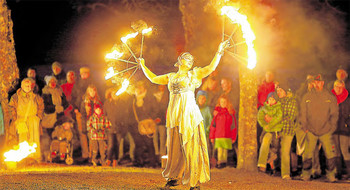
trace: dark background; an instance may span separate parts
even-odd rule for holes
[[[28,67],[38,65],[51,65],[55,59],[52,55],[59,51],[64,51],[69,47],[65,47],[60,41],[62,35],[69,33],[76,23],[75,22],[82,15],[77,12],[72,1],[66,0],[42,0],[38,1],[32,0],[8,0],[7,2],[12,15],[13,24],[13,29],[18,66],[22,76]],[[350,20],[350,1],[346,0],[333,0],[329,2],[339,10],[340,10],[346,13],[347,23],[347,35],[349,38],[350,24],[349,26]],[[61,61],[65,61],[70,62],[65,57],[61,57]]]

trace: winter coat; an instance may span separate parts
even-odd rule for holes
[[[72,129],[64,129],[64,126],[62,125],[58,125],[58,127],[57,125],[52,133],[52,139],[58,138],[56,139],[61,140],[65,140],[69,142],[72,140],[73,136],[73,134]]]
[[[347,98],[345,101],[339,104],[339,118],[337,124],[337,128],[335,132],[333,133],[336,134],[341,135],[350,136],[350,98]]]
[[[89,119],[87,122],[87,132],[88,130],[90,140],[107,140],[106,129],[108,129],[111,127],[111,123],[104,114],[99,117],[95,112]]]
[[[210,129],[209,139],[224,138],[229,138],[235,140],[236,136],[236,135],[233,128],[231,128],[233,121],[233,117],[229,112],[227,108],[216,107],[215,110],[217,113],[214,117],[211,124]]]
[[[56,112],[57,116],[58,116],[57,119],[59,119],[59,117],[63,116],[64,113],[63,112],[69,105],[68,100],[67,102],[66,97],[62,90],[60,86],[56,86],[56,88],[52,89],[48,86],[45,86],[42,90],[42,97],[44,101],[44,112],[47,114],[51,114]],[[52,93],[50,93],[54,90],[60,97],[61,101],[60,100],[60,105],[55,105],[53,99],[54,98]]]
[[[282,130],[283,124],[281,123],[282,119],[282,111],[281,104],[282,103],[278,102],[277,103],[273,105],[269,105],[266,103],[265,102],[264,106],[259,109],[258,114],[258,122],[265,132],[278,132]],[[265,115],[268,115],[273,118],[271,120],[268,124],[265,120]],[[268,128],[264,127],[268,125]]]
[[[22,89],[20,89],[22,88],[18,89],[16,93],[12,96],[9,105],[10,109],[11,117],[12,122],[16,120],[17,118],[17,114],[18,100],[18,96],[20,96]],[[35,94],[32,92],[29,93],[30,96],[34,96],[33,98],[35,103],[37,106],[37,113],[34,113],[41,119],[43,118],[44,108],[44,104],[43,99],[37,94]]]
[[[52,75],[53,76],[57,79],[57,85],[59,85],[59,86],[67,82],[66,78],[66,74],[62,69],[61,72],[57,75],[56,76],[53,72]]]
[[[316,136],[320,136],[324,135],[328,133],[333,133],[337,127],[337,123],[339,115],[339,110],[335,96],[330,93],[324,89],[323,91],[310,91],[304,95],[301,103],[300,114],[300,120],[302,127],[305,131],[307,130],[311,132]]]
[[[93,82],[90,76],[88,79],[81,79],[77,81],[73,87],[71,95],[72,99],[71,103],[75,109],[76,108],[79,109],[80,112],[81,105],[83,101],[83,97],[86,92],[88,86],[94,83]]]

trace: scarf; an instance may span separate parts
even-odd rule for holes
[[[345,101],[348,96],[348,92],[345,88],[341,94],[337,95],[336,94],[334,90],[335,89],[332,89],[332,93],[336,96],[337,100],[337,104],[339,105],[341,103]]]

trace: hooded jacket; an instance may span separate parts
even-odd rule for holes
[[[282,130],[283,124],[281,123],[282,119],[282,112],[281,103],[279,102],[273,105],[269,105],[265,102],[263,107],[259,109],[258,114],[258,118],[257,118],[260,125],[263,129],[265,132],[278,132]],[[272,119],[268,124],[265,120],[265,115],[269,115]],[[268,125],[267,129],[265,126],[267,126]]]
[[[217,111],[217,114],[213,119],[210,128],[210,133],[209,137],[210,139],[221,138],[230,138],[235,140],[236,136],[233,129],[231,128],[233,120],[233,117],[229,112],[227,108],[217,107],[216,106],[215,111]]]
[[[316,136],[320,136],[324,135],[328,133],[333,133],[337,127],[337,124],[339,113],[337,102],[336,98],[326,90],[320,91],[311,91],[305,94],[303,98],[301,103],[300,114],[300,121],[304,130],[307,130],[311,132]]]

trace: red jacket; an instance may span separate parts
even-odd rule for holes
[[[264,82],[260,85],[259,84],[258,91],[258,109],[261,106],[263,106],[265,101],[266,101],[268,94],[272,92],[275,92],[275,84],[276,83],[272,82],[267,83],[266,81],[262,81]]]
[[[234,140],[235,142],[237,134],[237,129],[235,125],[233,129],[231,129],[231,127],[233,122],[234,116],[230,114],[227,108],[216,107],[215,110],[217,113],[214,117],[211,124],[210,129],[209,139],[222,138],[230,138]]]

